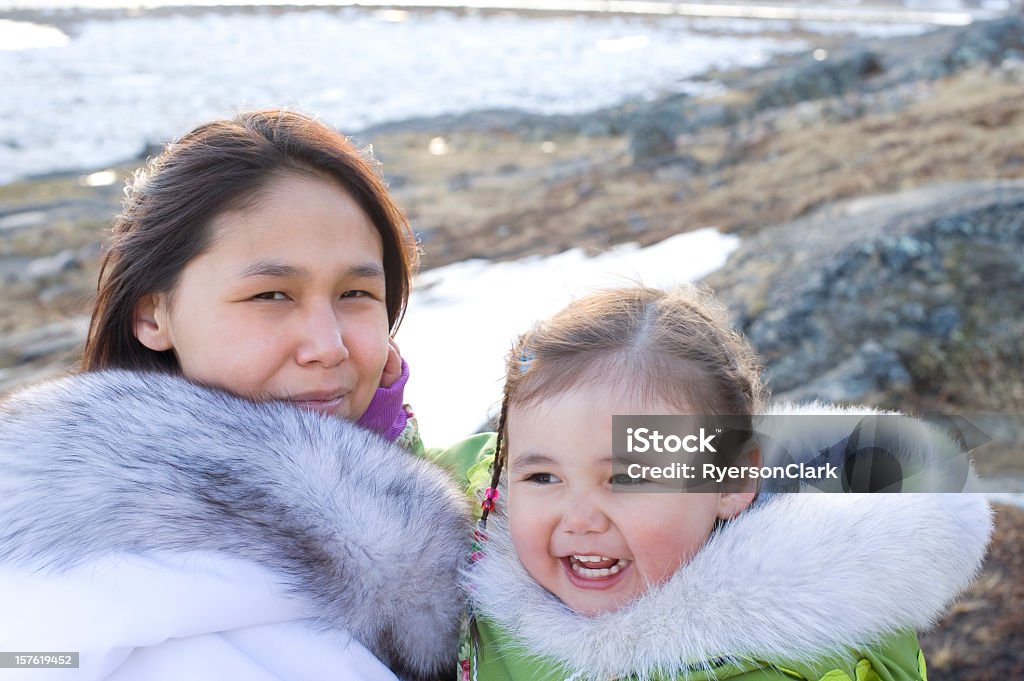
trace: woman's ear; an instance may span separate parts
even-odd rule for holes
[[[155,351],[165,351],[173,348],[169,319],[167,295],[163,293],[156,293],[143,296],[136,305],[134,316],[134,336],[146,347]]]
[[[753,502],[758,490],[757,480],[749,479],[743,488],[734,491],[722,492],[719,497],[718,518],[725,520],[734,518],[747,508]],[[754,467],[760,467],[762,460],[762,454],[759,446],[753,443],[747,454],[748,460],[745,464]]]

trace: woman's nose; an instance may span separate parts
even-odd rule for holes
[[[297,360],[300,365],[320,364],[326,367],[336,366],[348,358],[349,353],[344,342],[344,330],[341,318],[332,305],[318,305],[303,315],[299,346],[297,352]]]

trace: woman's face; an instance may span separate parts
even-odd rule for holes
[[[187,264],[174,291],[145,296],[136,309],[135,329],[138,340],[154,351],[173,350],[186,377],[248,398],[286,400],[306,408],[349,419],[358,419],[365,411],[379,383],[388,352],[389,326],[386,307],[382,244],[378,233],[357,203],[345,191],[328,180],[297,174],[285,174],[272,181],[249,208],[221,213],[212,224],[214,240],[210,249]]]

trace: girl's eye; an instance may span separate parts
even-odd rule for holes
[[[645,484],[652,482],[652,481],[641,477],[637,478],[624,473],[612,475],[610,480],[611,484],[617,486],[633,486]]]
[[[288,298],[286,294],[280,291],[268,291],[253,296],[253,299],[262,300],[287,300]]]
[[[559,479],[554,475],[550,473],[534,473],[525,477],[523,481],[531,482],[542,485],[550,484],[559,482]]]
[[[349,290],[341,294],[340,298],[357,298],[368,297],[372,294],[364,290]]]

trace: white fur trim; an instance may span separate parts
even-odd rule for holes
[[[972,494],[802,494],[779,494],[752,507],[715,534],[702,550],[667,582],[618,611],[587,618],[572,611],[532,580],[515,555],[504,516],[492,515],[484,558],[473,567],[469,579],[477,612],[510,631],[515,642],[538,656],[555,659],[583,678],[649,677],[659,673],[674,674],[718,658],[749,657],[810,663],[854,645],[870,644],[897,630],[929,628],[978,572],[992,528],[990,506],[981,496]]]

